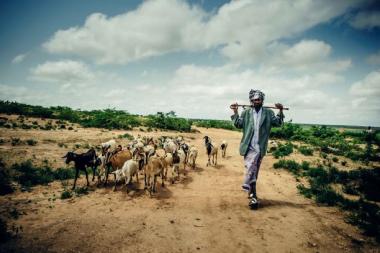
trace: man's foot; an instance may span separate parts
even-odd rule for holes
[[[253,197],[252,197],[249,202],[249,206],[251,210],[257,210],[258,208],[258,204],[259,204],[257,199]]]

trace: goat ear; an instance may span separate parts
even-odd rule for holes
[[[67,153],[66,155],[61,158],[67,158]]]

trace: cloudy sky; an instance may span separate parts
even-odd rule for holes
[[[0,5],[0,99],[47,106],[62,105],[88,110],[95,109],[115,108],[138,114],[175,111],[179,116],[193,118],[228,119],[231,112],[229,105],[234,102],[247,103],[249,89],[261,89],[266,95],[265,104],[270,105],[279,101],[290,108],[285,119],[300,123],[361,125],[380,126],[380,5],[378,1],[364,0],[338,0],[334,1],[294,0],[263,1],[259,0],[214,1],[156,0],[152,1],[118,0],[70,0],[66,1],[34,0],[1,0]]]

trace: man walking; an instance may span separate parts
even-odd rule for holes
[[[231,118],[235,126],[243,129],[243,134],[240,145],[240,155],[244,156],[244,162],[246,170],[246,173],[242,189],[248,192],[249,199],[249,207],[252,209],[258,209],[258,203],[256,190],[256,186],[260,165],[263,158],[266,153],[270,131],[272,126],[280,126],[283,122],[284,116],[282,112],[283,108],[282,104],[275,104],[276,108],[280,110],[278,115],[276,117],[271,109],[265,108],[263,106],[265,95],[264,93],[258,90],[251,90],[249,93],[249,99],[252,107],[244,110],[240,116],[238,113],[238,105],[236,104],[230,105],[234,113]]]

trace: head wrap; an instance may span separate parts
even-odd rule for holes
[[[264,101],[265,95],[262,91],[258,90],[255,90],[251,89],[249,93],[249,98],[250,100],[257,99],[262,99],[260,100]]]

